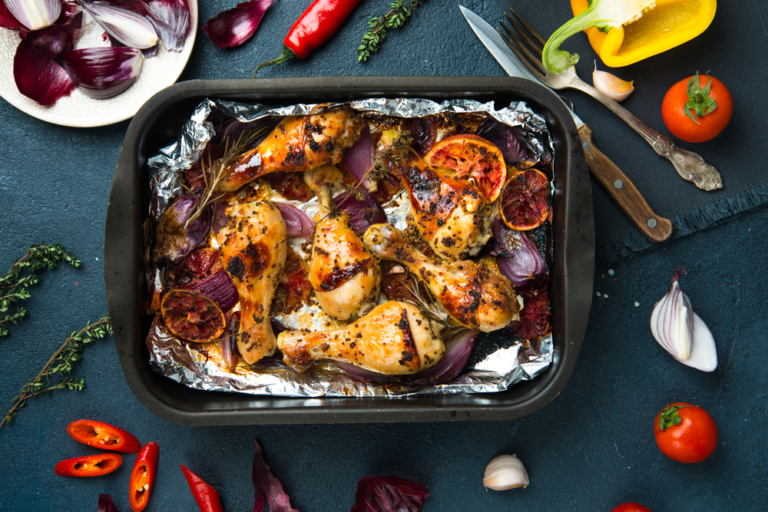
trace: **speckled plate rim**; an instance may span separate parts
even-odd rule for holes
[[[61,98],[56,104],[50,107],[44,107],[19,92],[13,77],[13,62],[17,46],[21,41],[16,31],[0,28],[0,96],[13,106],[33,117],[54,124],[70,127],[84,128],[110,125],[132,118],[146,101],[158,92],[176,82],[185,68],[190,57],[196,39],[198,19],[198,7],[197,0],[188,0],[190,12],[190,31],[182,52],[168,52],[160,42],[157,55],[144,60],[140,77],[131,88],[115,97],[104,100],[92,99],[76,88],[70,96]],[[100,35],[103,31],[94,22],[93,33]]]

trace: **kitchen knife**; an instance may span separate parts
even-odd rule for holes
[[[563,103],[573,117],[581,139],[588,165],[593,175],[641,232],[651,240],[658,243],[670,238],[672,231],[672,223],[667,219],[656,215],[642,195],[632,182],[614,163],[594,146],[591,129],[568,106]],[[506,45],[495,29],[471,10],[459,5],[463,15],[481,42],[502,67],[510,76],[524,78],[546,86],[528,72],[518,58]]]

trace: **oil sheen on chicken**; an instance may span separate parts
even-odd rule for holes
[[[368,228],[364,236],[364,244],[378,257],[399,262],[405,266],[426,285],[432,294],[455,321],[464,326],[486,332],[498,330],[519,319],[519,312],[522,307],[522,298],[516,295],[513,284],[496,269],[482,262],[478,263],[469,260],[437,264],[433,263],[423,254],[405,242],[401,232],[389,224],[377,224]]]
[[[313,169],[322,165],[340,163],[345,150],[356,142],[362,128],[362,120],[358,114],[346,106],[327,111],[321,105],[318,112],[303,116],[288,116],[255,148],[245,153],[227,168],[228,175],[219,189],[225,192],[234,191],[252,180],[271,173],[280,171],[299,172]]]
[[[389,300],[358,320],[342,328],[316,332],[286,331],[279,334],[278,346],[283,354],[285,363],[295,369],[303,372],[315,361],[328,359],[350,363],[370,371],[388,375],[410,375],[433,365],[444,355],[445,349],[443,343],[432,331],[428,322],[413,305]]]
[[[286,226],[278,209],[269,201],[259,201],[226,208],[227,224],[216,234],[222,260],[239,293],[241,309],[241,318],[237,346],[246,363],[252,364],[264,357],[274,354],[276,341],[269,318],[271,302],[285,265],[287,250]]]
[[[400,180],[409,194],[411,206],[411,216],[419,232],[438,257],[450,261],[460,260],[478,253],[490,238],[492,234],[490,224],[491,207],[485,200],[476,185],[468,180],[455,179],[428,165],[412,148],[395,143],[387,152],[385,158],[390,172]]]

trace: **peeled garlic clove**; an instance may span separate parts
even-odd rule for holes
[[[529,483],[529,477],[521,461],[515,455],[502,455],[493,459],[488,465],[484,473],[483,483],[486,488],[499,491],[522,487],[526,487]]]
[[[597,70],[595,63],[595,69],[593,73],[593,85],[598,91],[616,101],[620,102],[627,98],[634,90],[633,82],[627,82],[607,72]]]

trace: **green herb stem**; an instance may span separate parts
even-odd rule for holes
[[[383,15],[371,19],[368,23],[368,30],[361,40],[361,45],[357,48],[358,57],[358,61],[365,62],[370,58],[371,54],[377,52],[387,36],[387,29],[394,29],[402,27],[411,16],[416,13],[416,7],[420,7],[425,0],[397,0],[390,4],[390,11]]]
[[[51,377],[57,374],[62,376],[70,373],[76,365],[82,361],[82,351],[84,346],[113,333],[109,321],[109,314],[105,314],[98,321],[70,334],[59,348],[51,357],[35,378],[31,380],[20,389],[19,395],[13,398],[13,405],[0,422],[0,428],[6,423],[10,424],[16,416],[20,408],[24,407],[28,399],[38,395],[60,389],[72,391],[81,391],[86,383],[81,379],[63,378],[57,382],[51,383]]]
[[[9,308],[12,304],[26,300],[31,297],[29,288],[39,282],[39,277],[33,273],[45,268],[54,269],[61,260],[74,267],[79,267],[81,262],[64,249],[62,245],[58,244],[50,245],[42,243],[31,245],[26,254],[21,258],[15,261],[7,273],[0,280],[0,338],[9,334],[8,325],[17,324],[25,318],[27,311],[23,308],[19,308],[14,312],[8,313]]]

